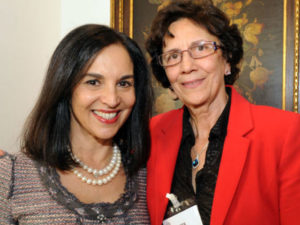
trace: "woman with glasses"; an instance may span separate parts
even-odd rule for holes
[[[163,87],[171,89],[184,104],[182,108],[159,115],[153,118],[150,125],[152,142],[150,159],[148,163],[148,206],[152,225],[178,223],[172,223],[179,220],[181,224],[189,224],[188,220],[199,221],[191,224],[218,225],[295,225],[300,223],[300,118],[298,114],[264,106],[257,106],[249,103],[232,86],[237,78],[240,70],[238,66],[243,56],[242,38],[236,25],[232,24],[224,13],[210,3],[192,3],[192,1],[175,1],[159,11],[152,24],[151,30],[146,42],[146,47],[151,57],[151,64],[154,75]]]
[[[79,27],[70,32],[59,44],[51,59],[40,97],[27,122],[23,138],[21,152],[13,155],[0,151],[0,224],[38,225],[53,224],[59,225],[68,224],[117,224],[121,225],[136,224],[150,224],[146,200],[146,163],[149,155],[150,139],[148,126],[151,111],[152,95],[147,65],[142,53],[136,43],[126,36],[102,25],[91,24]]]

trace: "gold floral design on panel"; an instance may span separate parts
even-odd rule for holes
[[[231,18],[235,18],[234,17],[239,15],[242,7],[243,6],[242,2],[238,1],[240,2],[233,3],[231,2],[223,3],[222,9],[223,8],[225,13]]]
[[[243,74],[243,76],[248,76],[252,86],[249,86],[249,84],[238,80],[238,85],[235,85],[239,92],[245,95],[248,99],[250,101],[255,103],[253,96],[254,91],[258,88],[264,88],[264,86],[269,79],[269,77],[274,72],[265,67],[261,61],[262,56],[264,55],[264,51],[259,46],[259,41],[260,36],[263,32],[264,24],[260,23],[257,18],[249,18],[247,13],[247,9],[249,9],[253,3],[253,0],[235,1],[225,1],[213,0],[213,3],[225,12],[231,19],[231,23],[237,25],[243,37],[244,43],[244,54],[245,54],[241,68],[241,73],[247,69],[247,75]]]

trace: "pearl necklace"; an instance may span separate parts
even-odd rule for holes
[[[83,163],[82,161],[69,150],[71,156],[76,163],[77,163],[85,170],[89,173],[94,175],[94,177],[96,177],[104,175],[111,171],[117,161],[118,152],[120,151],[117,145],[114,145],[113,148],[113,155],[109,164],[104,168],[99,170],[95,169],[92,168]]]
[[[106,177],[99,179],[94,179],[88,178],[81,173],[76,169],[75,168],[72,170],[75,175],[84,182],[88,184],[97,185],[102,185],[107,183],[113,179],[117,174],[119,171],[121,164],[121,154],[119,149],[117,145],[113,145],[113,155],[111,160],[109,164],[104,168],[99,170],[95,169],[92,168],[83,163],[78,157],[74,155],[70,149],[69,150],[71,156],[73,160],[79,164],[81,168],[82,168],[89,173],[93,175],[97,178],[98,176],[102,176],[108,174]]]
[[[194,160],[192,161],[192,165],[193,169],[196,169],[199,165],[199,158],[206,149],[209,143],[208,141],[206,144],[207,145],[204,145],[200,152],[199,153],[199,154],[194,151],[194,149],[192,149],[196,154],[196,156]]]

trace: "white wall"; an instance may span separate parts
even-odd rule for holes
[[[1,0],[0,9],[0,82],[0,148],[9,152],[16,152],[19,148],[19,136],[26,118],[34,105],[39,93],[48,63],[52,53],[62,37],[71,29],[79,25],[87,23],[100,23],[109,25],[110,11],[110,0]]]
[[[63,36],[72,29],[82,24],[93,23],[100,23],[109,26],[110,24],[110,0],[62,0],[61,3],[62,7],[61,8],[61,32],[62,36]]]

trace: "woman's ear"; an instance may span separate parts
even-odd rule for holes
[[[229,64],[227,63],[225,67],[225,73],[224,71],[225,76],[231,75],[231,68]]]

